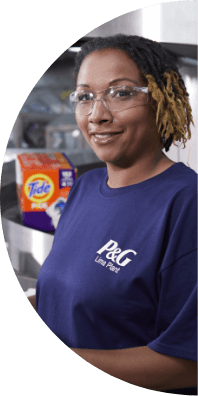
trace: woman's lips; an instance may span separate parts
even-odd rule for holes
[[[108,134],[95,134],[94,136],[97,138],[106,138],[111,136],[115,134],[114,133],[110,134],[112,133]]]
[[[95,143],[103,144],[108,142],[114,138],[114,136],[119,135],[123,132],[113,132],[111,133],[100,133],[102,134],[98,133],[92,134],[92,137]]]

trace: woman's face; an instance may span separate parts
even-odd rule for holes
[[[109,111],[99,99],[95,103],[91,114],[87,115],[76,114],[77,122],[86,140],[100,159],[107,163],[116,163],[122,166],[127,166],[141,158],[149,153],[156,151],[160,146],[160,140],[156,125],[155,113],[149,102],[146,104],[117,112]],[[100,91],[112,86],[130,85],[137,87],[145,87],[146,83],[134,61],[124,51],[117,49],[103,49],[98,51],[94,51],[85,58],[80,68],[77,80],[77,91],[87,88],[93,92]]]

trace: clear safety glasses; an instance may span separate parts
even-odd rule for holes
[[[139,87],[129,86],[123,85],[125,86],[114,86],[104,90],[96,92],[95,93],[87,89],[76,91],[70,94],[70,101],[72,108],[74,112],[83,115],[88,115],[92,112],[94,105],[95,101],[101,100],[105,107],[109,110],[114,112],[118,112],[134,107],[145,105],[148,101],[148,87]],[[101,97],[97,99],[95,94],[102,93]]]

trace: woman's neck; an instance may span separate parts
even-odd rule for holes
[[[147,161],[136,163],[131,166],[127,168],[122,168],[116,167],[108,162],[107,164],[108,178],[107,183],[108,187],[113,188],[119,188],[128,186],[139,183],[157,175],[163,172],[175,163],[175,162],[171,160],[161,151],[161,156],[156,157],[154,161]]]

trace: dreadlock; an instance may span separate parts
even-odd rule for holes
[[[157,42],[138,36],[131,36],[120,34],[104,38],[99,37],[87,42],[81,47],[81,51],[76,56],[75,66],[73,74],[74,78],[74,85],[76,86],[77,79],[80,67],[85,57],[94,51],[106,48],[114,48],[123,50],[132,58],[146,79],[151,98],[151,102],[156,111],[156,123],[165,149],[167,152],[173,141],[182,141],[185,149],[186,140],[191,138],[190,123],[193,123],[192,112],[188,99],[189,95],[186,90],[184,82],[176,64],[176,60],[173,54],[172,54]]]

